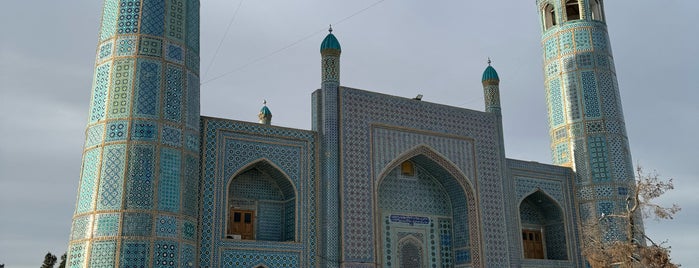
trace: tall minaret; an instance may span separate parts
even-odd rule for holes
[[[321,227],[323,231],[321,235],[321,251],[323,255],[319,262],[322,267],[339,267],[342,258],[339,243],[341,235],[339,211],[340,167],[339,126],[340,112],[339,108],[340,82],[340,60],[341,48],[339,42],[332,33],[332,29],[330,26],[329,33],[322,42],[320,47],[321,59],[321,88],[313,93],[313,129],[319,133],[321,156],[321,194],[323,202],[321,204]]]
[[[199,0],[105,0],[100,28],[92,92],[78,193],[69,246],[67,263],[72,267],[197,267],[196,256],[198,216],[199,154]]]
[[[601,0],[537,0],[542,24],[542,43],[544,51],[544,64],[545,84],[548,107],[552,154],[554,164],[572,167],[577,173],[576,182],[581,219],[597,218],[603,213],[607,215],[620,211],[626,207],[626,199],[632,190],[634,181],[633,167],[629,149],[616,74]],[[625,224],[620,223],[604,233],[607,240],[624,239],[628,237]]]

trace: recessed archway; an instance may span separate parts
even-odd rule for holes
[[[522,236],[522,241],[523,257],[526,259],[543,259],[564,260],[568,259],[567,243],[563,211],[560,207],[557,202],[541,190],[537,190],[523,199],[520,203],[519,208],[520,221]]]
[[[477,221],[477,206],[470,183],[460,170],[451,162],[428,146],[420,145],[396,158],[384,168],[375,182],[375,197],[376,207],[375,216],[377,233],[382,235],[376,239],[384,266],[389,267],[396,267],[405,256],[400,254],[411,252],[411,247],[404,248],[398,243],[404,236],[424,237],[426,246],[421,248],[425,254],[413,256],[413,259],[422,256],[437,256],[429,258],[428,265],[449,266],[469,264],[475,267],[480,265],[479,231]],[[408,167],[412,167],[412,172],[406,172]]]
[[[229,239],[272,241],[294,241],[296,230],[296,190],[286,174],[268,160],[260,159],[246,166],[236,173],[229,182],[227,189],[227,211],[225,237]]]

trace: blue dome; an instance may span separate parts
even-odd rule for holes
[[[267,106],[263,106],[260,111],[260,114],[265,115],[271,115],[271,112]]]
[[[335,49],[339,51],[341,51],[340,43],[339,42],[335,36],[331,33],[329,33],[325,38],[321,44],[320,49],[321,53],[323,50],[330,49]]]
[[[485,70],[482,77],[482,81],[492,80],[496,80],[499,81],[499,79],[498,75],[496,71],[493,67],[489,65]]]

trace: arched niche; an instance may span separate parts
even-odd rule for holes
[[[556,201],[542,191],[538,190],[524,198],[520,203],[519,208],[522,241],[523,257],[526,259],[541,259],[564,260],[568,259],[567,243],[565,227],[565,223],[562,210]]]
[[[566,0],[565,5],[566,17],[567,21],[578,20],[582,19],[581,18],[580,5],[579,0]]]
[[[295,241],[296,217],[296,190],[286,174],[279,168],[266,159],[261,159],[243,168],[233,176],[229,182],[227,192],[227,210],[225,238],[232,239],[271,241]]]
[[[380,252],[385,266],[396,267],[406,255],[399,255],[408,252],[423,252],[411,257],[429,261],[429,265],[448,266],[470,264],[476,267],[480,264],[479,232],[477,221],[477,208],[472,188],[467,179],[454,164],[426,145],[420,145],[396,158],[382,170],[381,174],[375,182],[376,222],[377,233],[381,234],[377,241],[381,246]],[[424,247],[416,247],[422,251],[415,251],[410,247],[404,248],[400,242],[406,235],[414,237],[425,237]]]
[[[542,9],[542,11],[544,30],[548,30],[549,29],[557,24],[556,12],[554,6],[551,4],[546,4]]]

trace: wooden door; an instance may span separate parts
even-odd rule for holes
[[[240,235],[243,240],[254,240],[254,211],[250,210],[239,210],[231,209],[230,213],[229,226],[229,234],[236,235]]]
[[[543,240],[541,231],[537,230],[523,230],[522,234],[524,257],[530,259],[544,259]]]

